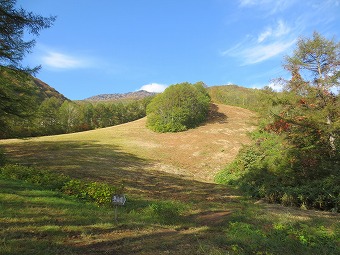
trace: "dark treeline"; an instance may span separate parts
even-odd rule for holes
[[[51,97],[44,100],[38,107],[35,112],[24,118],[20,116],[12,116],[6,119],[6,129],[1,130],[0,138],[27,137],[68,133],[77,132],[117,125],[138,119],[145,116],[146,112],[146,106],[152,98],[147,98],[135,101],[127,102],[92,102],[82,101],[76,102],[59,99],[55,97]]]

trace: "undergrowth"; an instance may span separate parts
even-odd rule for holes
[[[105,183],[91,182],[71,178],[63,174],[55,173],[45,170],[38,169],[31,167],[19,165],[4,165],[0,170],[0,175],[6,178],[25,181],[25,182],[35,184],[48,189],[53,190],[60,191],[68,195],[71,195],[83,200],[88,201],[94,202],[98,205],[109,205],[111,201],[113,195],[122,192],[122,187],[116,187]]]
[[[252,132],[253,144],[245,147],[240,151],[236,159],[217,175],[215,179],[218,183],[234,185],[253,197],[259,199],[261,198],[271,203],[280,203],[286,206],[296,206],[305,209],[316,209],[336,212],[340,212],[340,176],[339,171],[334,164],[339,164],[339,162],[329,162],[329,165],[317,166],[323,170],[310,169],[310,173],[306,174],[299,167],[300,162],[296,159],[296,155],[292,152],[291,148],[282,137],[272,133],[262,132]]]

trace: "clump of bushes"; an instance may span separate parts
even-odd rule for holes
[[[296,206],[307,209],[312,208],[340,212],[340,184],[339,163],[333,160],[328,162],[323,158],[322,164],[319,164],[313,168],[305,168],[300,164],[305,164],[306,156],[301,160],[295,150],[285,140],[282,136],[272,133],[261,131],[252,133],[253,144],[245,147],[240,151],[235,161],[230,164],[215,177],[217,182],[236,186],[251,196],[258,199],[263,199],[271,203],[280,203],[287,206]]]
[[[60,191],[68,195],[71,195],[83,200],[88,201],[94,202],[98,205],[108,205],[111,203],[111,199],[114,194],[118,192],[122,192],[122,188],[118,188],[104,183],[92,182],[88,182],[76,179],[71,178],[63,174],[55,173],[46,170],[42,170],[31,167],[19,165],[4,165],[0,170],[0,176],[6,178],[20,180],[41,186],[41,187]]]
[[[228,250],[233,254],[285,254],[282,250],[282,245],[275,245],[283,242],[288,253],[301,254],[326,254],[330,252],[333,254],[339,253],[338,242],[338,234],[331,232],[322,226],[315,225],[311,227],[306,224],[299,223],[295,224],[288,222],[280,222],[276,223],[271,226],[267,226],[262,228],[254,224],[236,221],[231,221],[226,231],[225,230],[228,240]]]
[[[156,96],[147,107],[147,126],[152,130],[158,132],[180,132],[197,126],[203,122],[207,117],[210,105],[210,97],[202,82],[199,82],[194,84],[186,83],[182,83],[170,86],[163,93]]]
[[[66,183],[65,184],[62,188],[63,192],[69,195],[73,195],[81,199],[88,200],[92,201],[99,205],[107,205],[111,203],[112,196],[117,192],[117,188],[104,183],[92,182],[86,182],[74,179],[72,179]]]

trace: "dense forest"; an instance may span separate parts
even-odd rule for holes
[[[0,121],[1,125],[0,132],[0,138],[26,137],[67,133],[76,132],[111,126],[132,121],[145,116],[146,112],[146,106],[152,97],[146,97],[142,99],[135,100],[103,101],[73,101],[69,100],[49,86],[28,74],[21,71],[13,70],[5,67],[1,67],[0,86],[1,101],[0,108]]]

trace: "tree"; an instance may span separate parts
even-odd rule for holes
[[[292,73],[290,80],[278,79],[285,84],[283,93],[278,93],[270,109],[270,114],[263,119],[258,130],[252,133],[253,144],[245,147],[239,154],[236,160],[220,174],[219,180],[225,183],[235,183],[249,192],[252,196],[264,198],[271,202],[278,202],[288,205],[297,205],[306,208],[312,207],[327,210],[339,211],[340,207],[339,193],[340,167],[339,139],[340,131],[340,95],[333,90],[339,86],[340,56],[340,44],[326,38],[315,32],[312,38],[299,40],[295,50],[292,55],[285,58],[284,68]]]
[[[43,135],[59,134],[62,133],[62,129],[60,121],[59,109],[63,103],[64,102],[60,99],[54,97],[50,97],[52,98],[45,99],[40,106],[38,112],[37,124],[38,128],[42,134]]]
[[[297,44],[297,47],[292,56],[287,56],[284,68],[290,71],[306,70],[306,71],[310,72],[313,79],[310,83],[311,86],[314,86],[321,91],[329,91],[331,88],[340,86],[340,43],[336,43],[334,39],[330,40],[322,36],[318,32],[314,32],[313,37],[310,39],[300,38]]]
[[[37,88],[32,84],[33,82],[28,74],[15,70],[0,66],[0,138],[10,137],[13,133],[12,132],[14,127],[12,122],[15,120],[16,122],[22,120],[27,122],[28,119],[33,116],[40,103],[38,96]]]
[[[334,39],[328,40],[315,31],[312,39],[300,39],[292,56],[286,57],[286,62],[284,68],[292,73],[292,77],[290,81],[286,82],[286,102],[281,116],[285,118],[296,132],[301,132],[300,135],[308,130],[315,134],[315,139],[314,146],[321,141],[325,142],[330,150],[329,154],[333,155],[338,152],[339,120],[340,114],[338,105],[339,103],[339,95],[335,95],[332,90],[340,86],[340,43],[336,43]]]
[[[31,12],[27,12],[21,8],[15,9],[16,0],[0,0],[0,89],[0,137],[7,137],[10,130],[9,120],[27,118],[32,115],[36,107],[36,95],[29,83],[30,78],[27,73],[33,73],[39,69],[39,67],[32,68],[26,67],[22,67],[21,62],[26,53],[29,53],[35,43],[35,39],[27,41],[24,40],[24,32],[27,31],[34,36],[38,36],[41,29],[50,27],[56,18],[54,17],[45,18],[39,15],[35,15]]]
[[[30,73],[35,72],[40,68],[36,67],[32,69],[28,67],[22,67],[21,62],[26,54],[29,53],[36,43],[34,39],[27,41],[24,40],[24,35],[25,31],[34,36],[39,36],[40,30],[48,28],[52,25],[56,18],[55,15],[47,18],[26,11],[22,8],[15,9],[16,0],[0,0],[0,66],[7,66],[13,69],[19,70],[23,70]]]
[[[59,118],[61,126],[62,126],[63,132],[69,133],[77,131],[78,126],[79,128],[80,116],[79,112],[78,108],[79,108],[77,104],[73,102],[67,101],[65,100],[62,104],[59,109]]]
[[[210,97],[204,87],[203,83],[200,82],[195,84],[184,83],[173,85],[167,88],[163,93],[156,96],[147,107],[147,123],[148,127],[157,132],[176,132],[183,131],[198,125],[206,119],[210,104]]]

